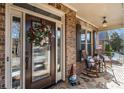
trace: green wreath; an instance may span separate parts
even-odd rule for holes
[[[34,28],[30,28],[28,32],[27,30],[27,38],[30,42],[35,44],[37,46],[42,46],[50,44],[50,39],[52,35],[52,33],[49,27],[50,26],[40,26],[42,27],[38,26],[36,27],[38,28],[32,29]]]

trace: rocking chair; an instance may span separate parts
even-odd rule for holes
[[[94,76],[95,75],[97,77],[99,77],[99,73],[98,75],[99,71],[99,62],[96,60],[91,59],[93,58],[88,58],[86,55],[86,51],[84,50],[82,50],[82,54],[85,64],[85,69],[87,77],[88,76],[92,76],[90,75]]]

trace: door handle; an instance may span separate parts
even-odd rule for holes
[[[28,64],[29,58],[27,56],[25,59],[25,69],[28,69]]]

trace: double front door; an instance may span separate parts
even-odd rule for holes
[[[7,81],[8,85],[6,86],[9,88],[44,88],[49,86],[53,84],[57,81],[62,79],[62,60],[61,58],[62,56],[60,52],[62,52],[61,49],[62,42],[61,31],[61,27],[56,27],[56,23],[51,21],[49,21],[40,17],[33,16],[28,14],[25,14],[21,12],[15,10],[11,10],[9,19],[9,26],[10,30],[6,36],[7,36],[8,40],[7,39],[6,59],[8,63],[7,66],[8,71],[8,75],[9,79]],[[37,45],[32,42],[30,42],[28,33],[32,32],[31,31],[31,29],[35,29],[35,28],[40,25],[41,26],[47,25],[52,32],[53,37],[51,40],[51,44],[47,46],[45,45],[43,46]]]

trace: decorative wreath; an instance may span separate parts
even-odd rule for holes
[[[52,37],[54,37],[54,36],[49,25],[41,25],[41,23],[37,22],[32,22],[32,26],[27,33],[28,40],[33,43],[37,46],[42,46],[49,45],[51,42]]]

